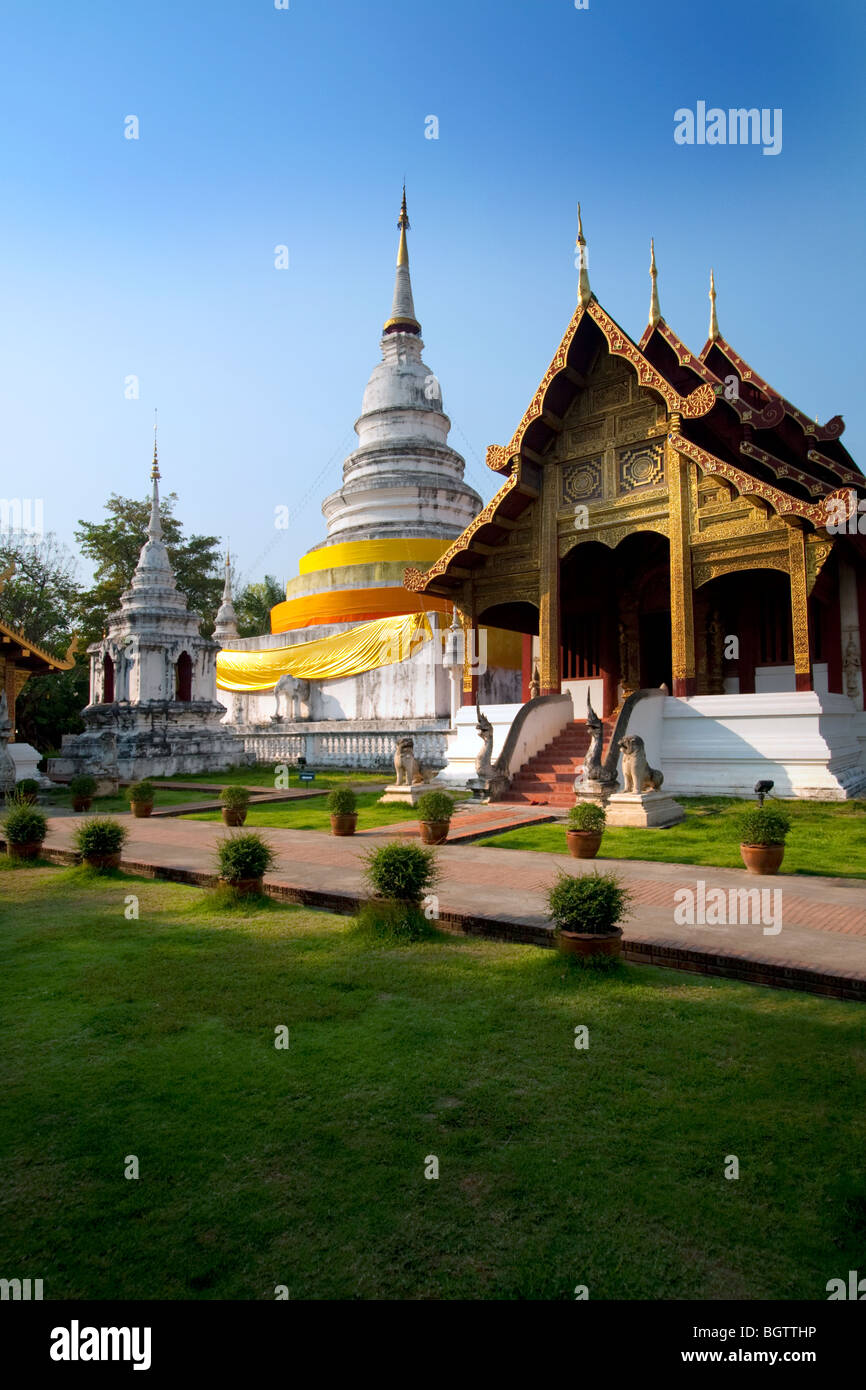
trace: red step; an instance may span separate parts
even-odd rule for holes
[[[511,786],[503,801],[569,807],[574,803],[573,781],[582,768],[591,740],[585,721],[573,721],[555,738],[525,763],[512,778]],[[605,724],[605,751],[612,732],[612,721]]]

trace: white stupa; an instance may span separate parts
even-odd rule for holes
[[[82,772],[127,779],[215,770],[246,761],[240,741],[221,723],[225,710],[216,698],[216,657],[220,643],[200,636],[198,615],[189,611],[186,597],[179,592],[162,536],[158,483],[160,476],[155,441],[152,471],[152,497],[148,531],[130,587],[122,593],[120,610],[110,616],[104,639],[88,648],[91,659],[90,702],[82,713],[85,733],[63,736],[60,756],[51,762],[50,773],[62,777]],[[229,619],[225,600],[221,612],[224,628]]]

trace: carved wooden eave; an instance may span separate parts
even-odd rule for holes
[[[830,484],[814,477],[774,456],[766,450],[758,447],[748,440],[740,442],[740,452],[746,457],[761,463],[771,471],[779,479],[786,479],[799,483],[811,496],[824,497],[833,491]]]
[[[746,472],[716,457],[679,434],[671,434],[670,443],[676,450],[695,463],[703,473],[722,477],[733,486],[740,495],[757,498],[766,503],[782,518],[797,517],[818,529],[826,526],[828,519],[835,516],[834,502],[845,499],[847,490],[841,489],[829,494],[816,504],[806,502],[756,479]]]
[[[29,640],[23,633],[19,632],[0,621],[0,656],[12,661],[16,666],[33,674],[70,670],[75,662],[68,655],[62,659]]]
[[[554,356],[529,406],[507,446],[492,445],[487,448],[486,463],[492,470],[501,473],[507,471],[513,460],[527,449],[527,432],[545,413],[562,414],[547,406],[547,397],[561,379],[569,384],[573,394],[582,375],[568,359],[586,322],[591,321],[600,330],[611,354],[625,358],[634,369],[640,385],[656,393],[664,402],[671,413],[676,413],[685,419],[698,418],[709,413],[716,401],[716,395],[710,383],[704,383],[687,396],[681,395],[649,361],[633,341],[606,312],[594,297],[586,306],[577,308]]]
[[[841,415],[834,416],[822,426],[799,410],[759,375],[731,346],[723,336],[708,339],[701,351],[700,359],[706,363],[714,349],[725,358],[741,381],[753,387],[767,399],[763,410],[754,410],[751,421],[756,429],[771,428],[780,423],[786,414],[799,425],[805,436],[821,441],[837,441],[844,431],[845,425]],[[828,462],[829,466],[836,468],[842,465]]]

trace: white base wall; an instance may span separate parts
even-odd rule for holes
[[[773,796],[827,800],[839,800],[866,795],[866,762],[859,734],[863,717],[846,696],[813,692],[776,692],[743,695],[699,696],[686,699],[666,698],[663,702],[659,755],[665,791],[673,794],[754,796],[754,784],[763,778],[774,781]],[[647,751],[653,761],[648,739]]]

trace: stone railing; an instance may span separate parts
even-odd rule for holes
[[[238,729],[246,752],[252,754],[258,763],[295,762],[302,755],[310,767],[341,767],[387,771],[393,769],[396,743],[400,737],[411,736],[414,741],[415,757],[422,766],[439,769],[446,763],[445,729],[415,730],[404,726],[374,730],[300,730],[296,724],[292,730],[280,729],[249,732]]]

